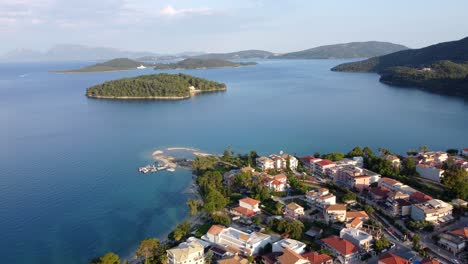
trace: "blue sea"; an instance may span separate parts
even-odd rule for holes
[[[121,101],[89,99],[84,96],[87,87],[109,80],[156,72],[151,69],[102,73],[56,74],[48,71],[75,68],[89,64],[84,62],[0,64],[0,243],[2,263],[33,263],[62,264],[86,263],[92,258],[111,251],[127,257],[140,241],[147,237],[165,237],[170,230],[188,215],[186,203],[189,195],[184,192],[192,181],[191,172],[184,170],[147,175],[138,174],[137,167],[150,163],[153,150],[169,147],[192,147],[208,152],[220,153],[228,146],[241,153],[256,149],[261,154],[284,151],[298,155],[339,151],[346,152],[356,145],[387,148],[399,154],[426,144],[433,150],[468,147],[468,102],[457,98],[441,96],[414,89],[396,88],[379,83],[377,74],[331,72],[329,68],[346,61],[342,60],[260,60],[258,65],[248,67],[182,71],[186,73],[226,83],[228,92],[207,94],[180,101]]]

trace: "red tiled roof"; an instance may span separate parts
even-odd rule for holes
[[[323,167],[324,166],[332,164],[336,164],[334,162],[330,160],[325,159],[323,160],[322,160],[316,163],[318,165]]]
[[[381,262],[387,264],[410,264],[411,262],[411,261],[396,255],[391,253],[386,253],[386,254],[382,256],[379,258],[379,262]]]
[[[281,264],[295,264],[295,263],[300,260],[304,260],[306,259],[294,251],[288,248],[285,248],[283,251],[283,255],[279,256],[278,258],[278,262]]]
[[[412,199],[420,203],[422,203],[433,199],[432,197],[423,193],[419,192],[415,192],[410,195],[410,199]]]
[[[464,237],[466,240],[468,237],[468,227],[464,227],[462,228],[461,228],[450,231],[450,233],[456,235]]]
[[[284,184],[283,182],[277,180],[273,180],[275,181],[272,181],[272,184],[276,186],[278,186]]]
[[[287,176],[283,174],[277,174],[279,175],[276,175],[275,174],[274,179],[279,181],[282,180],[287,180]]]
[[[299,159],[303,160],[301,161],[310,162],[316,160],[320,159],[318,158],[316,158],[312,156],[306,156]]]
[[[256,213],[256,212],[246,208],[239,206],[232,209],[232,210],[245,216],[250,216],[248,217],[255,215]]]
[[[388,194],[391,192],[388,188],[382,187],[371,187],[370,190],[371,193],[376,195],[379,196],[385,197],[389,195]]]
[[[346,256],[359,251],[358,247],[353,244],[349,241],[345,239],[340,238],[336,236],[333,236],[325,238],[321,240],[330,247],[333,248],[342,254]]]
[[[330,205],[327,207],[326,208],[327,211],[345,210],[346,210],[346,204],[333,204],[335,205]]]
[[[208,231],[209,234],[216,235],[220,234],[224,229],[224,227],[220,225],[212,225],[210,229]]]
[[[362,222],[360,218],[357,217],[355,218],[350,222],[349,223],[350,226],[356,228],[354,227],[358,227]]]
[[[308,259],[310,262],[310,264],[321,264],[326,262],[332,260],[332,257],[326,254],[322,254],[315,252],[309,252],[301,255],[303,256],[303,257]]]
[[[368,214],[364,211],[350,211],[346,212],[346,217],[347,219],[352,218],[368,218]]]
[[[399,182],[393,179],[385,177],[382,178],[378,181],[384,182],[388,184],[393,185],[398,184]]]
[[[259,204],[260,202],[260,201],[253,199],[249,197],[245,197],[247,198],[240,199],[239,202],[243,202],[253,206]]]

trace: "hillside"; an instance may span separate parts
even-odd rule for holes
[[[255,65],[255,62],[239,63],[224,60],[212,59],[203,59],[190,58],[183,60],[176,63],[162,63],[153,65],[156,70],[180,69],[201,69],[214,68],[235,67],[246,66],[251,65]]]
[[[362,58],[378,56],[387,54],[402,50],[408,49],[406,46],[385,42],[370,41],[368,42],[356,42],[340,44],[321,46],[301,51],[288,53],[270,57],[273,59],[310,59],[355,58]]]
[[[267,51],[259,50],[247,50],[243,51],[240,51],[228,53],[211,53],[194,56],[191,58],[204,59],[216,59],[222,60],[243,59],[264,58],[265,58],[269,57],[273,55],[273,53]]]
[[[442,94],[461,96],[468,96],[467,74],[466,65],[468,62],[468,37],[457,41],[446,42],[433,45],[424,48],[407,50],[397,52],[390,54],[361,61],[341,64],[331,69],[334,71],[357,72],[375,72],[381,75],[381,81],[392,85],[417,87],[434,92]]]
[[[85,67],[78,69],[68,70],[64,71],[60,71],[58,72],[65,73],[69,73],[90,72],[96,72],[113,71],[117,71],[135,69],[140,66],[145,64],[141,62],[133,60],[126,58],[118,58],[112,60]]]
[[[162,74],[144,75],[132,78],[126,78],[110,81],[88,88],[86,92],[86,96],[94,98],[121,99],[185,99],[191,97],[193,94],[198,93],[218,91],[222,91],[226,90],[226,85],[222,83],[212,81],[184,74],[170,74],[160,73]]]

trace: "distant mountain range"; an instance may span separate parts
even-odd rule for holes
[[[370,41],[366,42],[355,42],[322,46],[317,47],[301,51],[287,53],[271,57],[269,58],[280,59],[333,59],[356,58],[366,58],[383,55],[402,50],[408,49],[408,47],[401,45],[387,42]]]
[[[441,43],[418,49],[413,49],[405,50],[356,62],[341,64],[331,69],[334,71],[359,72],[375,72],[381,75],[380,81],[393,85],[417,87],[429,91],[437,93],[468,97],[468,37],[461,40]]]
[[[98,47],[92,47],[80,45],[57,45],[45,52],[41,52],[33,50],[21,49],[15,50],[0,56],[0,61],[101,61],[110,60],[116,58],[129,58],[141,61],[152,61],[169,60],[190,58],[205,59],[231,60],[236,59],[270,58],[275,59],[319,59],[342,58],[361,58],[377,56],[386,54],[401,50],[407,49],[407,47],[401,45],[385,42],[369,41],[371,42],[357,42],[324,46],[314,48],[301,51],[282,54],[275,54],[271,52],[262,50],[247,50],[225,53],[184,52],[175,54],[161,54],[150,52],[142,52],[126,51],[112,48]]]

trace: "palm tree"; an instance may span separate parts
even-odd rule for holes
[[[144,257],[145,259],[145,264],[149,264],[149,257],[154,256],[155,249],[156,250],[159,246],[159,240],[154,238],[149,238],[140,242],[140,244],[135,254],[136,254],[137,257]]]

